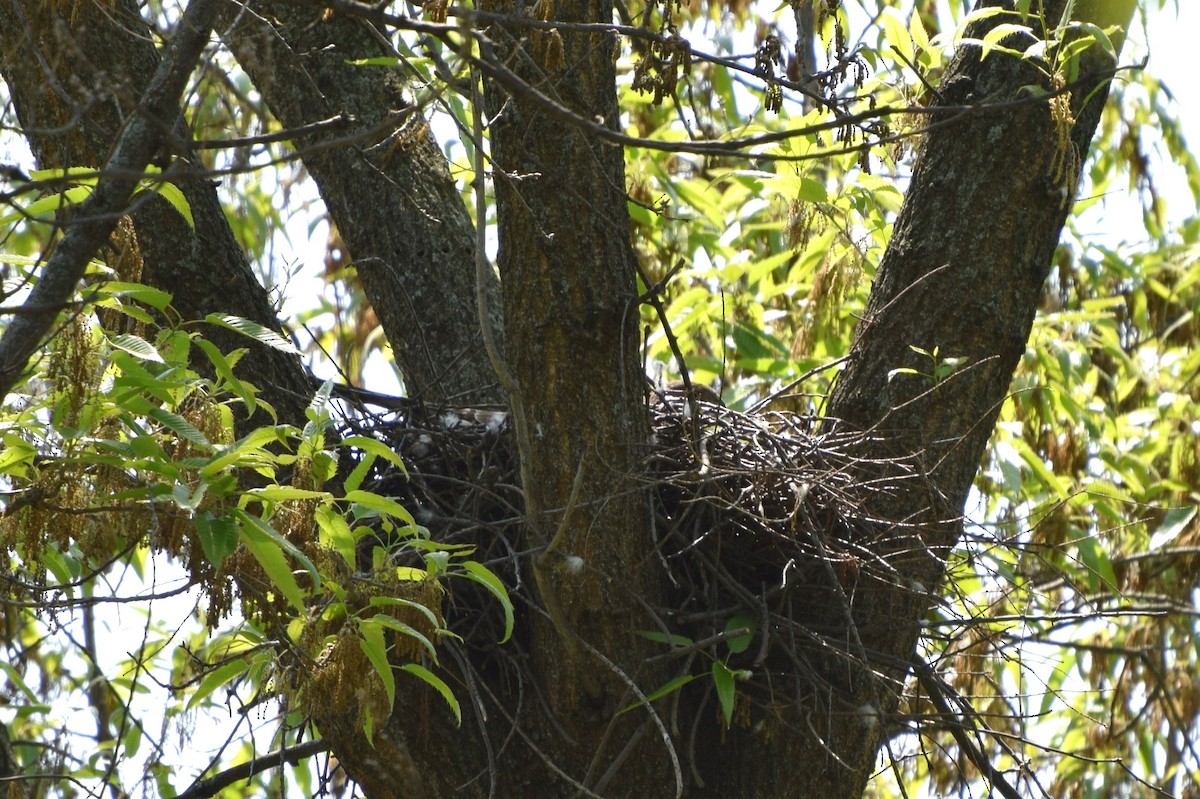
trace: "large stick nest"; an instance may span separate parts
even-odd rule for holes
[[[916,490],[916,471],[900,461],[867,461],[855,456],[865,435],[814,417],[781,412],[743,413],[706,399],[690,400],[680,389],[651,392],[649,410],[653,434],[644,461],[659,557],[677,591],[670,608],[657,608],[663,638],[687,653],[703,648],[680,641],[702,642],[713,656],[776,679],[760,699],[777,702],[783,673],[793,677],[790,699],[816,696],[823,704],[836,696],[861,695],[863,670],[836,668],[831,659],[864,665],[864,653],[855,644],[855,626],[878,621],[879,603],[864,599],[874,591],[914,590],[896,564],[920,548],[910,530],[872,518],[863,510],[866,493]],[[388,418],[353,422],[353,431],[385,441],[404,459],[406,470],[389,469],[375,474],[365,487],[397,498],[438,541],[475,547],[473,556],[503,574],[518,596],[534,601],[521,581],[522,503],[513,437],[505,411],[481,409],[431,409],[414,405]],[[447,617],[455,631],[472,646],[486,647],[500,638],[494,601],[485,594],[453,588]],[[734,639],[746,640],[748,630],[752,644],[729,646]],[[851,675],[831,682],[831,671]]]

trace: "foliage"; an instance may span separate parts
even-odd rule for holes
[[[372,462],[396,457],[370,439],[331,436],[339,407],[318,391],[303,429],[277,423],[234,440],[233,417],[264,406],[259,387],[237,371],[242,352],[219,352],[195,320],[175,320],[168,295],[122,276],[115,256],[98,259],[32,374],[0,414],[4,615],[7,722],[19,761],[32,772],[64,774],[63,794],[143,780],[146,791],[172,797],[191,778],[164,731],[236,706],[244,723],[272,695],[285,700],[274,730],[213,755],[214,770],[249,760],[265,740],[292,745],[304,737],[305,723],[346,692],[367,692],[358,722],[370,732],[391,710],[398,670],[432,685],[458,718],[461,700],[436,671],[447,581],[457,575],[491,591],[511,635],[514,609],[500,580],[467,551],[439,546],[403,506],[361,488]],[[1166,92],[1151,74],[1130,74],[1083,171],[1087,182],[1078,220],[1064,239],[1027,352],[980,472],[967,537],[951,555],[948,591],[929,616],[921,653],[928,668],[913,684],[890,745],[894,758],[870,789],[878,796],[979,791],[984,780],[949,727],[967,725],[975,747],[1015,784],[1053,796],[1108,796],[1155,786],[1181,795],[1200,778],[1195,589],[1200,570],[1200,219],[1169,229],[1145,131],[1153,129],[1200,199],[1200,168],[1188,152]],[[758,71],[736,71],[680,48],[629,38],[618,58],[624,130],[649,144],[625,149],[632,233],[647,290],[661,307],[643,307],[649,370],[716,386],[730,406],[819,410],[848,344],[901,199],[920,114],[898,114],[837,130],[785,138],[738,153],[667,153],[649,142],[718,142],[824,122],[825,112],[782,100],[763,74],[788,71],[777,42],[791,9],[694,3],[648,8],[654,31],[704,34],[728,52],[753,37]],[[838,3],[821,3],[820,47],[849,110],[920,105],[929,96],[962,24],[958,4],[881,2],[858,50],[847,46],[852,15]],[[240,175],[225,197],[242,247],[267,262],[285,221],[273,187],[305,193],[304,175],[241,148],[212,155],[206,166]],[[355,378],[380,335],[333,234],[324,277],[331,291],[295,317],[335,333],[316,336]],[[55,232],[37,219],[86,196],[86,175],[29,173],[47,191],[3,216],[6,307],[31,283]],[[277,130],[234,65],[207,70],[189,110],[201,137]],[[1141,195],[1144,241],[1095,241],[1086,216],[1126,173]],[[410,37],[397,40],[402,60],[363,68],[409,68],[424,87],[465,66],[449,48]],[[698,679],[712,682],[724,726],[735,722],[737,671],[715,660],[646,694],[654,702]],[[96,646],[96,631],[139,607],[140,636],[114,656]],[[444,142],[465,196],[473,191],[474,140]],[[469,96],[433,94],[435,118],[470,125]],[[292,345],[248,319],[208,319],[280,348]],[[99,745],[84,758],[73,726],[82,716],[95,720]],[[1021,22],[982,42],[994,58],[1031,55],[1003,44]],[[370,546],[378,534],[405,542],[398,558]],[[148,183],[188,216],[172,185],[147,176]],[[947,685],[963,700],[952,712],[934,702]],[[291,778],[312,794],[312,776],[302,767]],[[929,352],[931,376],[954,366]],[[287,282],[277,263],[259,263],[280,285]],[[1050,67],[1071,82],[1069,58]],[[688,645],[656,631],[645,635],[665,644]]]
[[[162,724],[214,707],[217,691],[235,692],[252,705],[277,694],[290,714],[277,735],[291,740],[344,694],[367,695],[358,722],[367,728],[390,712],[395,692],[393,665],[435,687],[459,716],[458,699],[440,678],[421,663],[436,665],[445,579],[456,574],[485,585],[503,604],[511,632],[512,609],[500,580],[462,548],[439,545],[397,502],[359,487],[377,458],[403,469],[395,453],[369,437],[332,438],[328,385],[315,396],[304,428],[273,424],[234,440],[233,414],[265,407],[256,385],[234,375],[244,350],[223,354],[190,323],[159,325],[171,316],[170,297],[157,289],[120,280],[106,264],[96,261],[71,313],[51,340],[43,364],[0,419],[0,474],[8,499],[0,520],[0,543],[11,556],[4,573],[10,658],[3,667],[19,709],[9,728],[11,736],[33,742],[53,734],[62,738],[59,756],[28,743],[18,751],[29,767],[77,780],[110,779],[116,765],[137,756],[156,712],[135,704],[149,682],[172,687]],[[97,710],[100,748],[87,762],[64,760],[74,747],[60,701],[85,688]],[[146,604],[143,632],[116,663],[96,637],[96,625],[117,623],[110,607]],[[190,595],[203,630],[181,633],[179,617],[165,624],[150,612],[153,601]],[[292,348],[282,337],[250,320],[212,316],[207,320],[277,348]],[[185,774],[155,757],[147,765],[160,793],[173,796]],[[203,378],[189,363],[193,349],[203,352],[213,376]],[[9,262],[28,265],[23,280],[36,281],[32,261],[10,253]],[[56,203],[82,200],[63,191]],[[411,553],[422,566],[399,565]],[[387,553],[371,542],[392,541]]]

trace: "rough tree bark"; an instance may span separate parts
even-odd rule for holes
[[[635,598],[656,602],[666,586],[652,554],[645,495],[634,477],[648,432],[643,379],[638,362],[636,263],[629,236],[622,152],[560,123],[528,97],[487,88],[499,225],[499,266],[506,320],[504,370],[512,374],[509,397],[522,449],[522,481],[528,519],[526,537],[516,548],[537,552],[524,566],[526,582],[536,585],[540,609],[525,616],[518,645],[530,654],[522,689],[482,666],[474,674],[481,697],[503,694],[503,702],[487,703],[488,722],[453,729],[435,699],[430,723],[417,729],[397,713],[371,749],[344,716],[322,726],[344,765],[372,797],[490,795],[486,766],[517,724],[519,740],[507,744],[496,796],[577,796],[581,785],[596,787],[618,759],[618,778],[604,791],[611,795],[674,795],[675,779],[667,753],[644,719],[630,713],[614,724],[615,711],[635,700],[626,683],[658,684],[642,665],[647,648],[633,633],[646,626]],[[530,43],[520,25],[490,30],[500,57],[520,76],[585,118],[618,125],[612,35],[558,33]],[[597,23],[612,17],[608,3],[586,0],[556,4],[555,19]],[[429,706],[427,692],[404,685],[396,705]],[[515,719],[506,718],[515,689],[530,692]],[[472,685],[457,664],[449,663],[464,686]],[[515,13],[514,3],[487,9]]]
[[[658,604],[665,591],[665,576],[650,551],[646,494],[634,478],[648,433],[644,381],[638,359],[638,296],[621,150],[564,124],[531,97],[488,83],[487,92],[499,227],[499,264],[506,318],[520,321],[506,328],[508,359],[526,422],[521,467],[530,543],[541,551],[531,562],[539,598],[546,612],[530,632],[534,679],[544,686],[551,714],[562,724],[562,733],[543,722],[531,728],[559,767],[584,782],[603,775],[642,719],[628,718],[608,729],[614,713],[633,699],[625,682],[632,676],[656,686],[651,675],[637,673],[646,649],[633,632],[650,625],[635,600]],[[568,30],[532,31],[518,24],[488,28],[494,54],[524,81],[583,118],[619,127],[615,87],[615,36]],[[625,775],[639,774],[639,791],[670,796],[673,786],[666,753],[653,733],[630,750],[613,792],[626,794]],[[569,0],[547,7],[555,22],[604,24],[613,18],[608,0]],[[520,18],[523,4],[509,0],[484,2],[483,10]],[[575,795],[576,788],[556,779],[557,789],[543,795]]]
[[[121,0],[105,5],[85,2],[66,5],[16,1],[0,3],[0,67],[24,133],[41,168],[100,167],[129,115],[137,113],[139,100],[160,60],[150,31],[133,0]],[[190,205],[195,223],[194,229],[161,197],[140,203],[132,215],[132,233],[114,237],[113,247],[122,252],[118,259],[131,270],[124,279],[146,282],[172,293],[174,308],[183,320],[203,319],[209,313],[235,314],[278,330],[278,322],[268,294],[254,275],[232,233],[210,181],[200,177],[177,182]],[[221,350],[250,349],[238,370],[268,392],[281,420],[302,423],[313,388],[297,358],[223,328],[210,326],[204,332]],[[191,135],[178,119],[164,119],[162,125],[173,132],[184,156]],[[269,421],[262,413],[238,422],[242,432]]]
[[[425,116],[426,110],[414,107],[399,69],[354,65],[351,60],[396,57],[384,34],[364,19],[337,14],[324,17],[314,8],[277,2],[246,6],[230,2],[223,37],[275,116],[290,130],[344,114],[348,124],[337,133],[299,138],[295,142],[342,236],[367,295],[380,320],[402,372],[408,397],[429,402],[465,405],[500,402],[504,399],[483,348],[476,310],[474,228]],[[498,283],[490,272],[484,290],[489,298],[489,320],[498,339],[502,325]]]
[[[1064,87],[1051,66],[993,54],[985,59],[979,46],[961,47],[943,76],[941,104],[975,106],[968,114],[930,117],[945,123],[925,136],[906,198],[878,273],[848,361],[829,400],[828,415],[881,434],[865,443],[862,455],[914,457],[926,478],[925,490],[891,495],[865,494],[868,510],[918,533],[926,554],[893,559],[908,582],[855,609],[864,648],[874,654],[885,714],[894,707],[896,694],[886,685],[903,679],[916,645],[920,620],[942,583],[946,555],[957,541],[967,497],[1019,359],[1023,356],[1055,250],[1078,189],[1080,171],[1098,125],[1116,63],[1097,45],[1081,56],[1078,82]],[[1131,22],[1135,0],[1086,0],[1074,4],[1073,19],[1063,19],[1067,0],[1049,0],[1041,5],[1047,23],[1078,21],[1125,30]],[[822,796],[859,796],[871,771],[884,729],[877,725],[846,741],[838,755],[857,768],[843,772],[842,789]],[[934,380],[935,364],[912,348],[958,360],[952,375]],[[1029,102],[1028,86],[1068,90],[1049,101]],[[982,38],[1002,17],[975,24],[966,35]],[[1020,50],[1033,43],[1032,36],[1015,36],[1005,43]],[[1013,8],[1015,3],[992,0],[980,5]],[[1119,31],[1112,39],[1118,53],[1125,37]],[[899,368],[911,368],[916,374],[893,372]]]

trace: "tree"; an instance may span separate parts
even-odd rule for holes
[[[11,273],[33,287],[0,336],[0,386],[21,396],[5,413],[5,538],[14,566],[10,682],[26,695],[19,740],[44,737],[32,673],[51,683],[65,672],[30,644],[54,607],[82,607],[83,655],[102,756],[73,770],[122,791],[120,765],[147,732],[129,709],[161,642],[144,640],[124,681],[104,677],[91,602],[114,563],[145,570],[156,552],[177,559],[208,599],[203,619],[221,633],[172,669],[189,707],[226,685],[283,694],[291,761],[328,747],[367,796],[517,795],[862,796],[882,747],[901,751],[915,728],[932,744],[921,759],[892,758],[899,779],[1056,796],[1093,787],[1073,769],[1020,751],[1082,750],[1080,735],[1112,759],[1104,773],[1182,790],[1198,761],[1188,742],[1198,712],[1175,640],[1188,633],[1197,452],[1184,412],[1196,366],[1194,225],[1149,254],[1077,262],[1058,243],[1087,164],[1095,188],[1112,179],[1112,154],[1088,157],[1135,5],[1131,2],[986,3],[965,22],[952,60],[929,37],[944,20],[930,2],[904,16],[882,2],[880,35],[924,100],[912,103],[867,75],[890,51],[846,46],[847,13],[836,3],[793,5],[828,42],[829,68],[813,76],[804,40],[790,56],[764,24],[752,69],[699,53],[680,33],[711,8],[651,5],[641,10],[594,2],[426,6],[422,16],[352,0],[248,4],[193,0],[171,26],[161,8],[114,1],[0,8],[0,71],[40,171],[13,190]],[[330,392],[307,376],[221,210],[212,176],[234,179],[287,140],[318,188],[356,273],[393,350],[411,400],[399,407],[445,461],[519,464],[485,488],[517,521],[479,515],[453,534],[396,470],[392,446],[420,472],[413,440],[353,416],[335,425]],[[1073,619],[1070,653],[1079,672],[1114,688],[1108,726],[1084,724],[1090,709],[1056,698],[1070,675],[1053,671],[1044,695],[1070,719],[1060,741],[1039,744],[1008,695],[1033,669],[1004,670],[1008,648],[1044,641]],[[814,396],[773,400],[806,413],[774,428],[701,399],[700,384],[721,380],[729,403],[749,408],[808,370]],[[760,113],[744,135],[709,110],[720,102],[735,123],[745,75],[769,112],[802,95],[813,109],[795,123]],[[810,446],[816,467],[760,460],[740,473],[716,451],[767,437],[778,447]],[[648,402],[640,347],[683,370],[684,389]],[[439,103],[462,128],[457,185],[425,114]],[[468,405],[500,401],[507,407],[503,445],[484,423],[452,436]],[[1070,308],[1060,342],[1031,348],[1038,309]],[[920,140],[903,206],[870,165],[893,174],[910,141]],[[962,520],[974,484],[999,532],[981,543]],[[1106,396],[1118,427],[1101,430],[1078,391]],[[673,434],[681,448],[669,477],[645,470]],[[34,774],[52,762],[29,743],[7,762]],[[1143,621],[1109,630],[1078,608],[1099,608]],[[147,767],[164,795],[179,788],[161,754]],[[665,532],[696,531],[689,507],[714,530],[678,547]],[[795,508],[781,523],[762,506],[782,490]],[[722,484],[755,501],[719,512]],[[1142,147],[1130,125],[1117,129],[1132,162]],[[1171,355],[1150,380],[1150,339]],[[791,525],[786,542],[758,548],[776,523]],[[731,287],[728,313],[709,294],[716,279]],[[420,407],[451,408],[452,422],[422,420]],[[1154,401],[1175,411],[1134,430]],[[695,216],[677,225],[659,193]],[[854,286],[855,269],[873,272],[869,297]],[[296,745],[310,721],[324,743]],[[662,486],[686,497],[670,516]],[[495,272],[487,262],[489,228],[498,238]],[[963,765],[951,769],[935,747],[953,748]],[[1118,759],[1132,750],[1144,761],[1127,773]],[[971,585],[997,598],[975,606]],[[182,96],[199,64],[194,101]],[[662,324],[643,344],[641,322]],[[1155,741],[1139,753],[1133,729]]]

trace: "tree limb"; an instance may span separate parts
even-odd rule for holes
[[[264,771],[283,765],[295,765],[312,756],[329,750],[328,742],[318,739],[289,748],[281,749],[233,767],[205,779],[197,781],[187,789],[177,795],[176,799],[208,799],[227,787],[239,781],[248,779]]]
[[[171,127],[170,120],[177,115],[181,96],[193,69],[207,43],[220,3],[216,0],[193,0],[188,6],[154,76],[142,97],[138,115],[131,118],[122,132],[91,197],[80,206],[67,231],[49,259],[40,279],[28,297],[27,305],[52,307],[65,304],[82,277],[89,261],[108,239],[126,209],[139,180],[131,176],[142,172],[155,154]],[[19,380],[29,359],[41,344],[58,314],[53,311],[16,315],[0,339],[0,397],[7,396]]]

